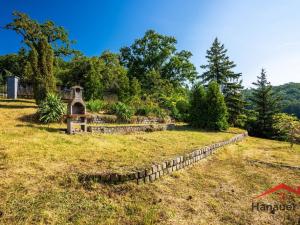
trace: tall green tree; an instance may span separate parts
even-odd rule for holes
[[[192,90],[190,104],[190,119],[189,119],[192,126],[200,128],[206,128],[207,122],[208,122],[206,94],[206,90],[205,89],[202,85],[198,84],[196,84],[193,88]]]
[[[215,130],[219,131],[228,129],[227,115],[228,117],[227,108],[224,99],[224,97],[220,91],[220,87],[216,81],[211,81],[206,89],[201,85],[198,84],[193,88],[191,97],[190,118],[190,122],[194,127],[203,128],[211,130]]]
[[[74,59],[71,63],[71,68],[66,74],[67,79],[64,83],[68,86],[79,85],[84,88],[84,98],[87,102],[92,99],[103,99],[104,86],[102,80],[102,72],[104,68],[104,62],[97,57],[87,58],[89,57],[79,57],[81,58]]]
[[[242,92],[243,88],[241,78],[242,73],[236,73],[232,70],[237,66],[234,62],[230,60],[227,54],[227,49],[225,49],[224,45],[220,43],[216,37],[211,47],[207,52],[206,58],[208,63],[206,65],[202,65],[201,68],[205,70],[201,76],[202,83],[206,85],[212,81],[216,81],[220,85],[225,98],[225,100],[228,110],[229,115],[228,120],[231,125],[236,125],[239,116],[244,113],[244,107],[245,103],[242,96]]]
[[[53,75],[53,62],[54,56],[53,51],[51,47],[46,40],[47,39],[43,39],[39,42],[37,50],[36,48],[31,50],[29,60],[30,58],[31,67],[34,74],[33,83],[34,95],[37,102],[38,104],[42,100],[46,98],[47,94],[52,93],[56,91],[56,81],[54,76]]]
[[[226,50],[223,43],[222,45],[216,37],[211,46],[207,51],[206,59],[208,64],[204,65],[200,67],[205,70],[202,75],[200,75],[201,79],[204,84],[207,84],[214,80],[215,81],[222,87],[226,84],[229,78],[233,76],[233,74],[232,69],[236,66],[233,61],[231,61],[227,55],[227,48]]]
[[[207,105],[207,123],[206,128],[210,129],[211,130],[219,130],[219,131],[228,129],[228,124],[227,120],[228,114],[227,109],[224,98],[220,90],[220,87],[216,81],[211,81],[213,82],[210,82],[207,88],[207,93],[206,97]]]
[[[31,80],[33,84],[35,97],[36,101],[39,102],[48,95],[46,94],[56,91],[55,78],[53,72],[53,68],[54,56],[59,56],[63,55],[66,56],[76,52],[70,49],[70,41],[68,38],[68,34],[62,26],[56,26],[51,20],[41,24],[34,20],[24,13],[18,12],[13,12],[14,17],[13,21],[5,26],[6,29],[14,30],[18,34],[22,36],[24,42],[29,49],[30,53],[30,62],[32,69],[33,75]]]
[[[177,42],[174,37],[162,35],[152,30],[148,30],[142,38],[137,40],[129,47],[125,47],[121,49],[121,63],[128,68],[128,74],[130,81],[134,78],[138,79],[142,87],[143,92],[149,93],[153,93],[153,88],[158,88],[161,92],[165,91],[166,83],[168,83],[175,87],[183,84],[188,81],[193,82],[197,75],[196,69],[190,61],[191,53],[187,51],[178,52],[175,46]]]
[[[67,86],[80,85],[85,88],[84,94],[85,100],[98,99],[102,99],[104,94],[117,94],[119,101],[126,101],[130,95],[130,85],[129,80],[127,76],[127,71],[125,67],[121,65],[119,59],[119,55],[106,51],[101,54],[101,57],[83,57],[75,58],[69,63],[71,64],[70,69],[67,69],[60,74],[61,79],[63,83]]]
[[[257,81],[253,83],[256,87],[253,91],[250,99],[253,105],[253,109],[257,112],[257,117],[252,124],[250,128],[251,128],[249,132],[253,135],[263,137],[270,138],[274,135],[273,124],[274,122],[273,117],[278,111],[280,107],[279,107],[278,103],[280,99],[275,94],[272,89],[271,83],[267,81],[266,72],[262,68],[261,75],[257,77]]]
[[[119,100],[122,101],[126,100],[129,96],[130,95],[129,84],[129,80],[127,76],[127,70],[120,63],[118,54],[115,54],[108,51],[104,51],[100,57],[100,60],[103,62],[104,66],[102,72],[101,70],[103,87],[105,92],[113,93],[117,95]]]
[[[242,81],[237,78],[235,79],[231,79],[224,85],[223,94],[224,92],[224,97],[226,104],[228,112],[228,121],[230,125],[234,126],[238,126],[240,125],[239,120],[245,113],[245,101],[243,97],[242,90],[243,90]]]

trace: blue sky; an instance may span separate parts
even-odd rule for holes
[[[200,65],[205,63],[205,53],[216,36],[224,43],[230,57],[237,65],[236,72],[242,72],[245,87],[249,87],[259,74],[262,67],[266,68],[270,82],[275,85],[291,82],[300,82],[300,0],[245,0],[241,1],[237,0],[145,0],[84,0],[58,0],[47,1],[35,0],[0,0],[0,26],[3,26],[12,20],[11,14],[14,9],[27,13],[33,18],[42,22],[46,20],[53,20],[57,24],[65,27],[69,32],[71,39],[75,39],[78,43],[73,47],[78,49],[88,56],[99,55],[105,50],[118,51],[121,47],[130,45],[135,39],[141,37],[147,29],[154,29],[160,33],[175,36],[178,41],[178,49],[190,50],[193,54],[192,60],[200,73]],[[20,38],[13,31],[0,30],[0,55],[17,52],[21,45]]]

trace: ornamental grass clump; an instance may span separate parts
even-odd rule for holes
[[[65,104],[63,103],[61,99],[58,95],[53,93],[49,93],[46,97],[38,106],[38,112],[39,121],[43,123],[49,123],[56,122],[62,119],[62,116],[65,114],[66,110]]]

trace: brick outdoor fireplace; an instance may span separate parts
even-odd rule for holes
[[[73,134],[79,132],[86,132],[87,130],[87,125],[86,108],[85,104],[82,98],[83,88],[79,86],[73,86],[71,89],[71,98],[68,105],[67,126],[67,130],[68,134]]]

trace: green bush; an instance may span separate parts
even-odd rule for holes
[[[188,113],[189,111],[190,106],[189,105],[188,101],[182,100],[180,100],[176,102],[176,108],[178,109],[179,113],[184,114]]]
[[[198,84],[193,87],[191,97],[190,117],[189,119],[192,126],[199,128],[206,128],[206,127],[208,120],[207,109],[206,92],[205,88],[201,85]]]
[[[152,107],[148,105],[143,105],[139,107],[138,107],[136,111],[136,115],[145,116],[150,116],[150,115],[152,111]]]
[[[38,112],[39,120],[44,123],[48,123],[55,122],[59,121],[65,113],[66,112],[66,108],[60,97],[57,95],[52,93],[48,93],[46,97],[38,106]]]
[[[224,97],[221,92],[218,84],[215,81],[211,81],[206,89],[200,85],[196,85],[193,89],[191,98],[190,117],[190,123],[194,126],[199,128],[203,128],[211,130],[215,130],[219,131],[228,129],[227,114],[228,116],[226,105],[224,99]]]
[[[118,120],[125,122],[129,122],[131,118],[134,114],[134,112],[133,108],[121,102],[116,102],[118,103],[113,104],[111,108],[111,112],[117,116],[118,118]]]
[[[277,139],[287,141],[291,144],[291,149],[295,143],[300,142],[300,123],[299,119],[295,116],[290,115],[283,113],[278,113],[273,116],[273,129],[277,132],[274,132],[278,134],[274,137]]]
[[[104,109],[105,105],[105,103],[103,101],[99,100],[91,100],[87,102],[86,106],[89,111],[97,113],[98,112],[103,109]]]
[[[227,130],[229,126],[227,120],[228,114],[227,109],[224,98],[220,90],[220,87],[216,81],[211,81],[213,82],[210,82],[207,88],[206,100],[207,102],[207,116],[208,120],[207,125],[207,129],[214,130],[222,131],[223,130]]]
[[[157,103],[149,101],[145,101],[147,102],[139,103],[141,104],[137,107],[136,114],[136,115],[143,116],[153,116],[161,118],[163,118],[163,119],[167,117],[167,112],[163,109],[159,107]]]
[[[160,107],[168,111],[168,114],[173,118],[178,121],[183,121],[187,122],[188,121],[189,113],[189,103],[185,96],[179,95],[174,95],[170,97],[168,96],[161,96],[160,99]]]
[[[155,117],[156,115],[156,117],[164,119],[167,118],[168,115],[166,111],[163,109],[159,107],[154,107],[152,112]]]
[[[237,116],[237,119],[235,123],[235,126],[241,128],[245,128],[246,126],[247,121],[248,119],[246,114],[241,114]]]

